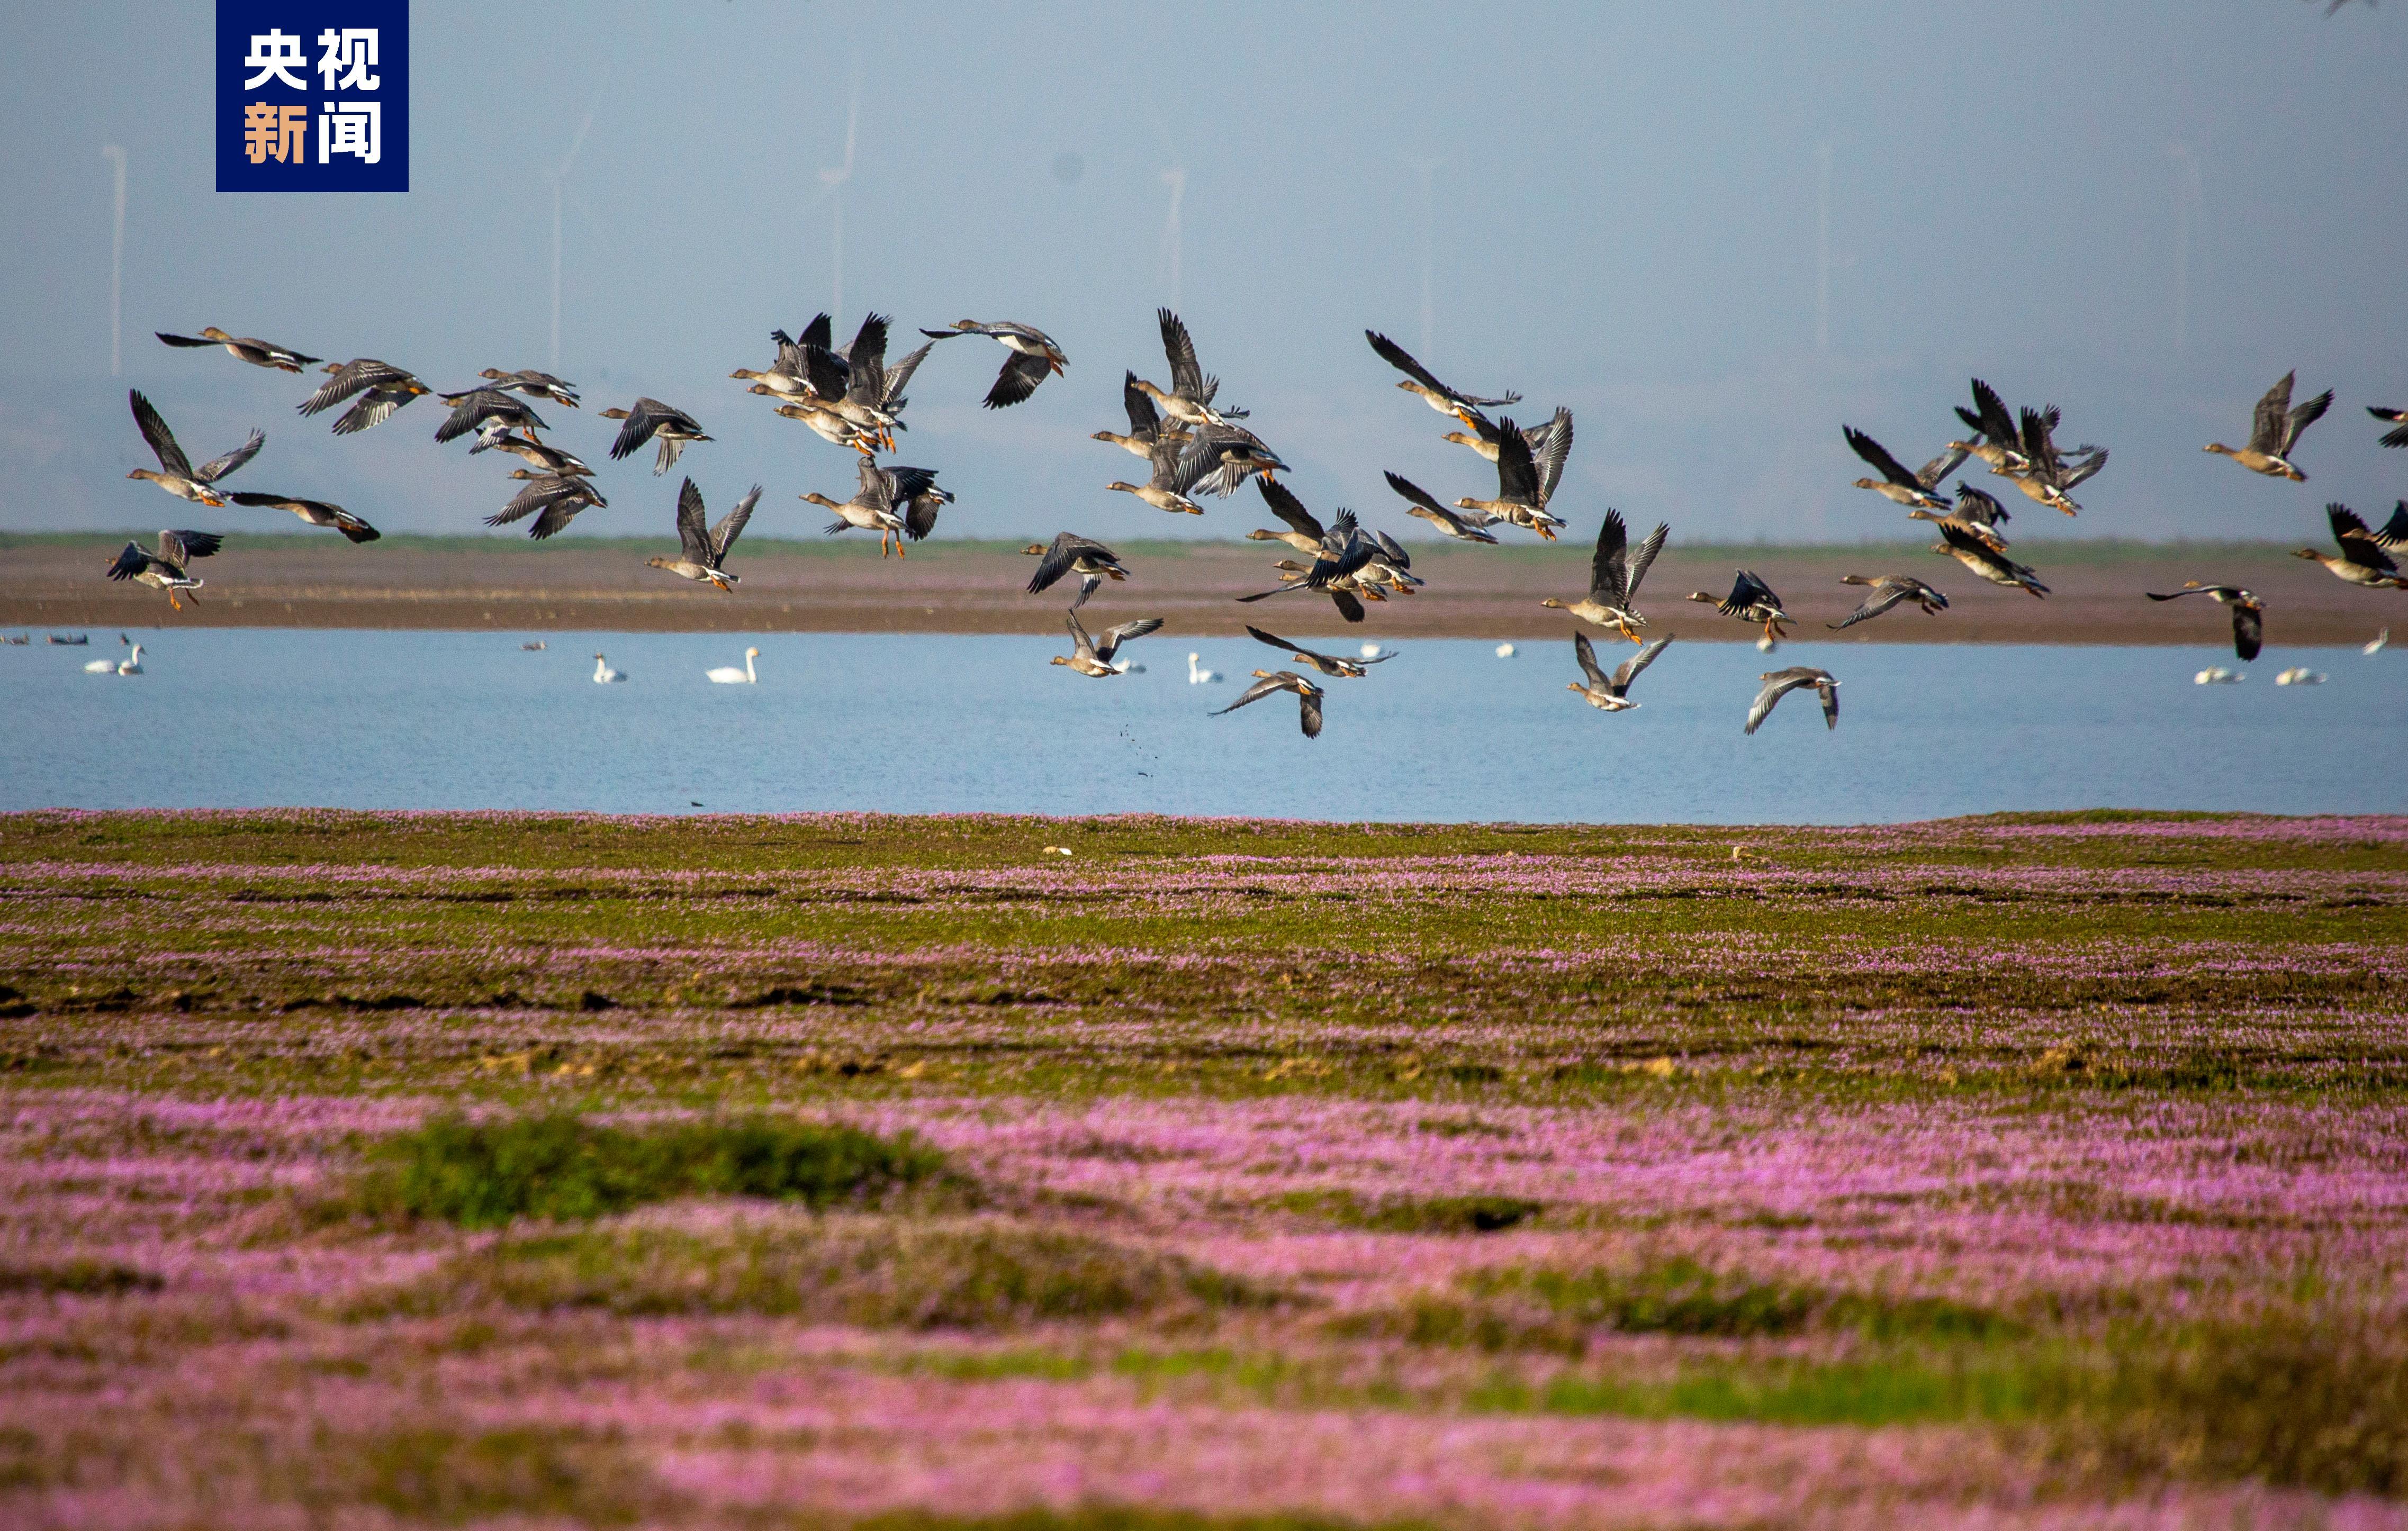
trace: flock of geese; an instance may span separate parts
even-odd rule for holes
[[[1146,464],[1144,482],[1113,479],[1105,487],[1166,514],[1204,515],[1204,498],[1233,496],[1250,481],[1276,526],[1248,531],[1247,538],[1283,546],[1272,588],[1237,597],[1244,605],[1294,595],[1328,600],[1345,623],[1365,622],[1367,608],[1424,588],[1402,544],[1341,508],[1325,522],[1275,477],[1289,465],[1221,394],[1179,314],[1156,310],[1168,385],[1124,373],[1127,430],[1092,433]],[[982,403],[993,410],[1018,406],[1068,366],[1068,355],[1045,332],[1017,322],[958,321],[890,365],[888,317],[872,313],[841,347],[824,312],[793,336],[774,329],[769,365],[729,374],[787,418],[857,456],[854,491],[841,502],[815,490],[797,496],[832,513],[827,533],[877,532],[882,556],[905,557],[954,499],[933,469],[893,463],[914,375],[940,342],[975,335],[999,342],[1007,354]],[[2073,494],[2106,466],[2106,447],[2057,445],[2057,407],[2010,408],[1989,383],[1971,379],[1971,406],[1955,408],[1966,430],[1914,470],[1869,434],[1843,424],[1844,441],[1874,472],[1855,481],[1937,528],[1932,549],[1984,580],[2044,599],[2049,587],[2007,551],[2010,511],[2000,498],[1955,475],[1974,459],[2034,504],[2075,516]],[[440,393],[408,370],[364,356],[322,365],[326,380],[296,407],[306,418],[344,406],[334,434],[365,432],[430,393],[450,408],[434,438],[517,457],[516,492],[484,522],[550,538],[605,498],[584,461],[548,441],[537,404],[580,408],[577,386],[542,371],[483,368],[473,386]],[[1445,502],[1393,470],[1383,476],[1406,511],[1455,542],[1494,546],[1507,528],[1552,542],[1568,523],[1554,503],[1576,434],[1569,408],[1527,427],[1507,413],[1521,393],[1476,394],[1450,386],[1387,336],[1366,330],[1372,351],[1404,376],[1397,384],[1456,426],[1442,436],[1494,467],[1495,493]],[[1584,630],[1573,631],[1581,698],[1607,713],[1637,708],[1630,687],[1671,640],[1645,638],[1640,590],[1671,529],[1662,522],[1635,544],[1622,513],[1607,508],[1596,537],[1585,594],[1541,603],[1638,648],[1609,673]],[[150,402],[137,390],[128,394],[136,423],[160,465],[130,473],[191,504],[280,509],[361,543],[380,534],[340,505],[291,494],[224,492],[222,482],[260,455],[263,432],[195,468]],[[1068,532],[1022,550],[1039,561],[1025,590],[1039,594],[1076,579],[1064,622],[1073,651],[1050,662],[1096,680],[1130,673],[1125,646],[1160,629],[1163,619],[1146,616],[1089,632],[1079,612],[1105,583],[1129,579],[1127,565],[1103,542]],[[679,556],[649,558],[647,566],[726,593],[740,579],[726,565],[764,491],[757,483],[714,524],[691,477],[674,505]],[[1362,680],[1384,656],[1369,644],[1361,660],[1322,653],[1250,624],[1247,634],[1301,668],[1258,669],[1225,715],[1283,692],[1297,697],[1303,735],[1317,737],[1324,723],[1324,679]],[[2296,554],[2362,588],[2408,589],[2392,553],[2408,546],[2408,501],[2379,530],[2340,503],[2326,508],[2336,554],[2303,547]],[[2246,446],[2205,445],[2259,476],[2304,481],[2293,459],[2301,436],[2332,405],[2330,390],[2295,407],[2287,374],[2258,401]],[[160,589],[178,610],[204,583],[190,565],[221,551],[222,533],[168,529],[151,549],[131,540],[105,572]],[[620,425],[608,455],[621,461],[652,446],[655,477],[666,474],[688,446],[712,441],[693,414],[655,398],[599,412]],[[1740,569],[1728,594],[1687,595],[1759,630],[1758,648],[1771,652],[1798,620],[1757,573]],[[1830,629],[1840,631],[1909,605],[1930,616],[1950,608],[1943,592],[1908,573],[1843,576],[1868,594]],[[1818,666],[1799,665],[1764,673],[1743,727],[1752,736],[1784,694],[1813,689],[1828,727],[1837,727],[1839,680]],[[2266,602],[2239,585],[2192,581],[2152,601],[2203,595],[2229,609],[2237,657],[2254,660],[2262,643]],[[173,348],[217,347],[252,366],[299,374],[322,359],[210,327],[194,336],[158,335]],[[2369,407],[2371,415],[2396,425],[2382,444],[2408,448],[2408,409]],[[755,649],[742,666],[709,671],[712,682],[751,683]],[[625,679],[596,653],[595,682]]]

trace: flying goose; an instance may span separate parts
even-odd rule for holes
[[[1867,434],[1843,424],[1843,436],[1854,452],[1882,474],[1882,479],[1861,478],[1854,481],[1854,487],[1874,491],[1902,507],[1946,510],[1949,503],[1932,492],[1937,484],[1963,462],[1971,449],[1954,446],[1917,471],[1909,471],[1883,445]]]
[[[216,327],[207,327],[196,337],[154,332],[158,339],[171,347],[189,348],[221,347],[237,359],[257,366],[298,374],[305,365],[319,364],[322,358],[302,354],[291,349],[255,338],[234,336]]]
[[[1323,523],[1303,506],[1294,493],[1273,479],[1258,479],[1256,486],[1266,503],[1286,528],[1283,532],[1259,528],[1247,532],[1247,540],[1277,540],[1306,555],[1318,557],[1328,534]]]
[[[1244,630],[1255,640],[1289,653],[1296,661],[1309,665],[1324,675],[1340,678],[1363,678],[1367,673],[1367,665],[1395,657],[1393,653],[1367,655],[1360,659],[1323,654],[1249,624]]]
[[[905,537],[911,540],[924,540],[933,533],[941,508],[956,501],[955,494],[936,485],[933,471],[928,479],[897,504]]]
[[[1227,708],[1216,710],[1210,715],[1221,716],[1281,691],[1291,691],[1298,696],[1301,731],[1307,738],[1316,738],[1323,725],[1322,688],[1293,672],[1255,670],[1251,673],[1258,679]]]
[[[1433,409],[1472,425],[1483,408],[1506,407],[1520,402],[1523,395],[1513,392],[1498,397],[1479,397],[1448,387],[1394,341],[1380,333],[1366,329],[1366,337],[1377,354],[1407,376],[1396,386],[1422,397]]]
[[[1930,551],[1950,555],[1973,573],[1996,585],[2023,589],[2036,597],[2045,597],[2049,588],[2039,582],[2034,570],[2013,560],[1983,539],[1944,521],[1939,527],[1943,541],[1932,545]]]
[[[2244,467],[2266,476],[2303,481],[2307,476],[2287,461],[2300,435],[2328,410],[2334,397],[2330,389],[2294,408],[2290,403],[2296,372],[2288,372],[2259,399],[2254,412],[2253,428],[2248,446],[2237,450],[2215,441],[2201,450],[2229,457]]]
[[[1534,455],[1528,437],[1508,418],[1498,422],[1499,437],[1497,463],[1499,484],[1497,497],[1489,501],[1464,497],[1455,501],[1457,509],[1478,510],[1538,533],[1547,540],[1555,540],[1555,529],[1565,522],[1543,508],[1561,473],[1563,462],[1571,443],[1569,429],[1551,434],[1547,446],[1549,459],[1543,465]]]
[[[337,528],[354,544],[378,540],[381,534],[363,519],[332,503],[264,493],[234,493],[229,497],[233,504],[245,507],[277,508],[293,512],[308,525]]]
[[[934,484],[935,471],[914,467],[882,468],[871,458],[865,454],[858,459],[858,490],[848,502],[836,502],[813,490],[797,497],[833,511],[838,519],[825,529],[830,536],[853,528],[880,531],[882,558],[891,551],[897,556],[908,557],[902,546],[907,525],[896,509],[896,505],[916,499]]]
[[[1174,513],[1204,514],[1203,510],[1185,494],[1211,465],[1203,456],[1186,451],[1182,441],[1172,438],[1159,440],[1152,452],[1152,476],[1143,486],[1115,479],[1106,486],[1109,491],[1127,493],[1158,510]]]
[[[1817,691],[1828,729],[1836,730],[1839,709],[1836,687],[1841,683],[1827,671],[1813,666],[1795,666],[1759,676],[1764,686],[1751,706],[1743,732],[1752,737],[1784,694],[1811,686]]]
[[[1669,637],[1655,639],[1625,661],[1610,677],[1601,669],[1586,634],[1574,632],[1575,657],[1587,679],[1586,683],[1570,681],[1567,687],[1581,694],[1592,706],[1609,712],[1636,708],[1640,704],[1627,699],[1630,683],[1651,664],[1672,639]]]
[[[472,433],[486,434],[481,428],[490,422],[505,429],[515,428],[529,433],[551,429],[523,399],[496,388],[481,387],[437,395],[441,400],[453,406],[452,412],[437,428],[434,438],[440,445]]]
[[[1119,649],[1124,642],[1154,633],[1163,625],[1163,618],[1143,618],[1109,628],[1098,637],[1091,638],[1074,610],[1066,612],[1066,624],[1074,640],[1075,651],[1071,656],[1053,655],[1050,664],[1069,666],[1081,674],[1100,678],[1125,674],[1129,667],[1126,661],[1114,662]]]
[[[332,428],[334,434],[354,434],[379,424],[401,408],[432,390],[409,372],[380,360],[363,357],[342,364],[328,364],[323,369],[332,379],[295,408],[303,417],[313,416],[358,394],[358,401],[338,418]]]
[[[1376,541],[1362,533],[1354,512],[1340,508],[1313,551],[1315,562],[1302,572],[1302,577],[1277,589],[1237,598],[1244,604],[1301,589],[1326,591],[1336,582],[1353,578],[1383,551]],[[1264,485],[1265,496],[1283,520],[1288,520],[1292,511],[1270,494],[1277,485]],[[1313,520],[1299,505],[1292,506],[1297,530]],[[1283,489],[1279,494],[1292,502],[1294,498]]]
[[[1442,438],[1448,442],[1466,446],[1492,464],[1497,463],[1502,433],[1499,426],[1482,416],[1472,420],[1470,434],[1459,431],[1447,433]],[[1536,427],[1523,429],[1535,457],[1543,464],[1547,459],[1549,447],[1557,433],[1570,433],[1572,427],[1572,413],[1568,408],[1558,407],[1549,421]]]
[[[191,530],[161,530],[156,552],[143,549],[137,541],[129,541],[105,572],[111,580],[132,579],[166,593],[173,609],[181,610],[179,593],[188,594],[205,582],[186,572],[191,562],[215,554],[223,542],[221,535]]]
[[[498,368],[487,367],[479,374],[498,389],[512,390],[531,396],[548,399],[570,408],[580,408],[580,400],[577,386],[545,372],[530,369],[505,372]]]
[[[938,340],[966,335],[980,335],[998,340],[1011,352],[982,404],[984,408],[998,409],[1025,401],[1047,377],[1063,374],[1068,358],[1055,342],[1034,327],[1012,322],[982,322],[963,319],[948,330],[922,330],[923,334]]]
[[[1267,479],[1275,472],[1287,469],[1287,465],[1250,429],[1224,422],[1209,422],[1197,427],[1186,441],[1181,472],[1195,472],[1190,487],[1226,497],[1233,494],[1252,476]]]
[[[1213,404],[1220,379],[1203,375],[1189,331],[1176,313],[1166,308],[1157,309],[1157,319],[1172,380],[1168,392],[1146,379],[1137,379],[1134,386],[1148,396],[1166,415],[1184,425],[1219,424],[1248,417],[1246,409],[1219,409]]]
[[[2110,455],[2105,448],[2086,445],[2065,453],[2054,444],[2053,431],[2061,417],[2053,404],[2036,411],[2026,407],[2020,413],[2026,468],[2008,475],[2026,497],[2071,516],[2082,508],[2070,498],[2069,492],[2100,472]]]
[[[1542,607],[1562,610],[1598,626],[1612,628],[1637,644],[1644,643],[1634,631],[1648,624],[1634,603],[1640,586],[1669,534],[1669,523],[1661,523],[1635,551],[1628,548],[1627,527],[1619,510],[1607,509],[1592,559],[1592,579],[1586,596],[1570,604],[1552,597],[1541,601]]]
[[[1427,582],[1411,572],[1412,562],[1409,551],[1383,529],[1371,534],[1378,551],[1364,566],[1361,577],[1368,581],[1382,584],[1400,594],[1409,594],[1426,586]]]
[[[2364,521],[2346,506],[2331,502],[2327,508],[2329,525],[2341,551],[2337,557],[2306,547],[2296,551],[2293,556],[2318,562],[2340,579],[2365,587],[2408,589],[2408,579],[2400,575],[2396,564],[2381,544],[2378,535],[2368,528]]]
[[[1427,522],[1448,537],[1474,543],[1496,544],[1496,537],[1483,528],[1485,522],[1440,506],[1427,492],[1393,471],[1388,471],[1385,478],[1392,490],[1409,502],[1408,513]]]
[[[1763,626],[1764,646],[1768,651],[1787,635],[1782,624],[1796,620],[1783,609],[1780,596],[1751,570],[1740,569],[1728,597],[1719,599],[1707,592],[1692,592],[1688,600],[1715,606],[1721,614]]]
[[[160,465],[158,469],[137,468],[128,473],[128,479],[146,479],[181,499],[214,508],[223,507],[225,501],[213,485],[249,462],[264,447],[264,433],[254,429],[244,444],[194,469],[151,403],[138,391],[129,391],[129,402],[137,426]]]
[[[1050,545],[1031,544],[1022,550],[1024,554],[1039,556],[1040,561],[1025,590],[1030,594],[1040,594],[1071,573],[1079,575],[1081,587],[1069,608],[1074,611],[1083,605],[1106,577],[1119,582],[1129,577],[1116,553],[1101,543],[1067,531],[1057,534]]]
[[[715,527],[707,527],[703,495],[689,477],[682,482],[676,511],[676,523],[682,552],[677,561],[653,556],[647,564],[690,580],[709,583],[724,593],[731,593],[739,577],[724,572],[724,563],[735,540],[740,536],[763,491],[756,483]]]
[[[1971,379],[1971,392],[1977,408],[1971,411],[1958,405],[1955,412],[1972,433],[1970,439],[1947,443],[1950,451],[1962,450],[1985,462],[1995,474],[2009,475],[2022,472],[2029,465],[2024,455],[2022,438],[2014,420],[1995,390],[1980,378]]]
[[[868,314],[845,352],[847,368],[842,394],[829,401],[829,408],[858,429],[876,436],[886,451],[894,450],[893,431],[898,427],[900,412],[906,401],[900,395],[913,372],[933,348],[932,340],[891,368],[883,361],[891,321],[886,315]],[[819,391],[825,378],[814,378],[814,390]]]
[[[538,472],[568,476],[592,476],[593,470],[573,454],[527,436],[511,436],[506,428],[499,431],[480,434],[478,444],[471,448],[471,455],[490,450],[499,450],[519,457]]]
[[[1124,399],[1125,407],[1131,427],[1126,436],[1104,430],[1093,433],[1092,439],[1112,443],[1140,457],[1151,458],[1156,446],[1166,437],[1184,442],[1189,433],[1176,424],[1166,425],[1151,396],[1144,390],[1133,371],[1125,372]]]
[[[711,440],[693,417],[654,398],[639,396],[631,408],[615,408],[601,411],[600,418],[624,422],[609,452],[613,461],[624,459],[638,451],[648,441],[657,440],[655,476],[660,476],[675,464],[686,443]]]
[[[1871,592],[1857,608],[1838,623],[1826,624],[1829,630],[1840,630],[1879,616],[1906,602],[1914,601],[1927,615],[1948,609],[1948,599],[1939,590],[1913,577],[1901,575],[1868,576],[1842,575],[1842,583],[1870,587]]]
[[[499,512],[483,520],[488,526],[505,525],[541,512],[528,532],[531,539],[546,539],[566,527],[583,508],[607,505],[607,498],[585,478],[574,475],[542,474],[518,468],[509,477],[528,482]]]
[[[2000,528],[2013,516],[2000,499],[1959,479],[1952,508],[1944,515],[1918,508],[1908,510],[1908,518],[1937,522],[1951,522],[1998,548],[2007,547],[2007,539]]]
[[[2145,593],[2151,600],[2160,602],[2175,600],[2192,594],[2205,594],[2230,608],[2236,656],[2244,662],[2254,660],[2261,651],[2264,602],[2245,588],[2229,585],[2212,585],[2186,580],[2183,589],[2170,594]]]
[[[2368,407],[2368,413],[2377,420],[2393,423],[2400,427],[2384,435],[2380,439],[2381,445],[2386,448],[2408,447],[2408,409],[2376,407]]]

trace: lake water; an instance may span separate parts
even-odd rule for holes
[[[546,651],[522,651],[521,634],[195,629],[144,634],[145,677],[87,676],[83,663],[123,651],[102,633],[83,648],[0,648],[0,808],[322,807],[666,812],[796,810],[1160,812],[1367,820],[1763,823],[1888,822],[1996,810],[2109,807],[2313,812],[2406,812],[2408,652],[2284,650],[2242,667],[2226,649],[1791,644],[1769,657],[1743,644],[1675,643],[1634,686],[1639,710],[1603,715],[1563,688],[1578,675],[1568,637],[1498,660],[1489,641],[1411,640],[1363,680],[1328,680],[1326,733],[1303,739],[1293,697],[1279,695],[1219,719],[1248,669],[1284,665],[1252,641],[1155,637],[1125,650],[1148,673],[1098,681],[1045,663],[1061,640],[1018,637],[795,635],[761,637],[758,685],[710,685],[706,667],[740,662],[745,640],[716,634],[550,634]],[[1827,734],[1811,693],[1788,696],[1755,737],[1741,732],[1761,670],[1819,663],[1842,679],[1841,728]],[[2276,687],[2274,674],[2292,664],[2327,672],[2326,685]],[[2194,685],[2195,671],[2216,663],[2248,671],[2240,685]],[[1231,680],[1192,686],[1184,660],[1191,648]],[[592,684],[596,648],[630,680]]]

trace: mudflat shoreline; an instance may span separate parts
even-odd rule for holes
[[[176,613],[157,592],[102,578],[122,534],[0,537],[0,628],[261,626],[338,628],[747,632],[864,631],[1036,634],[1058,632],[1068,592],[1024,593],[1035,562],[1006,543],[938,540],[913,547],[908,559],[881,559],[874,547],[754,541],[732,564],[742,582],[729,594],[694,586],[645,566],[661,546],[651,539],[573,539],[537,549],[518,540],[395,537],[356,548],[329,537],[249,537],[206,565],[199,603]],[[2388,624],[2408,629],[2408,596],[2349,587],[2275,544],[2031,543],[2014,549],[2052,588],[2045,601],[1987,585],[1918,543],[1834,548],[1751,546],[1669,548],[1651,573],[1642,603],[1656,632],[1691,641],[1748,641],[1753,630],[1683,598],[1692,591],[1726,593],[1739,565],[1766,578],[1800,620],[1792,637],[1848,641],[2222,645],[2229,636],[2226,614],[2204,600],[2152,604],[2143,594],[2193,579],[2243,583],[2267,599],[2269,646],[2359,644]],[[1236,637],[1249,621],[1284,635],[1545,639],[1572,625],[1540,601],[1583,594],[1589,563],[1586,546],[1413,549],[1426,591],[1372,607],[1364,624],[1346,626],[1326,601],[1301,594],[1240,607],[1236,596],[1270,587],[1281,547],[1238,542],[1150,542],[1115,540],[1134,578],[1098,592],[1090,609],[1105,621],[1156,614],[1185,635]],[[1835,636],[1824,628],[1853,609],[1861,592],[1839,583],[1842,574],[1914,573],[1949,594],[1953,608],[1935,617],[1904,608]]]

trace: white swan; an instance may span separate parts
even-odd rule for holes
[[[2361,653],[2371,656],[2383,651],[2388,643],[2389,632],[2387,626],[2380,630],[2376,637],[2361,647]]]
[[[2220,666],[2200,669],[2194,677],[2194,683],[2201,685],[2219,683],[2237,683],[2245,679],[2245,673]]]
[[[1517,651],[1515,646],[1510,642],[1500,642],[1496,646],[1495,652],[1497,658],[1503,659],[1509,659],[1514,657]]]
[[[1360,657],[1367,660],[1379,658],[1383,651],[1382,645],[1368,641],[1361,644],[1359,650]]]
[[[100,674],[116,674],[120,661],[102,659],[89,662],[82,667],[86,673]]]
[[[1188,680],[1190,684],[1217,683],[1224,678],[1217,672],[1199,666],[1199,653],[1191,652],[1187,655],[1188,668]]]
[[[592,680],[598,684],[624,681],[626,678],[624,673],[609,667],[602,653],[598,651],[595,656],[596,663]]]
[[[138,676],[145,673],[141,663],[142,646],[138,643],[134,643],[132,648],[130,656],[115,666],[115,673],[121,676]]]
[[[741,669],[732,666],[716,667],[707,671],[707,678],[713,683],[758,683],[752,662],[759,652],[757,648],[749,647],[745,651],[745,663]]]
[[[2323,684],[2327,679],[2324,674],[2303,666],[2286,669],[2275,677],[2275,683],[2279,686]]]

